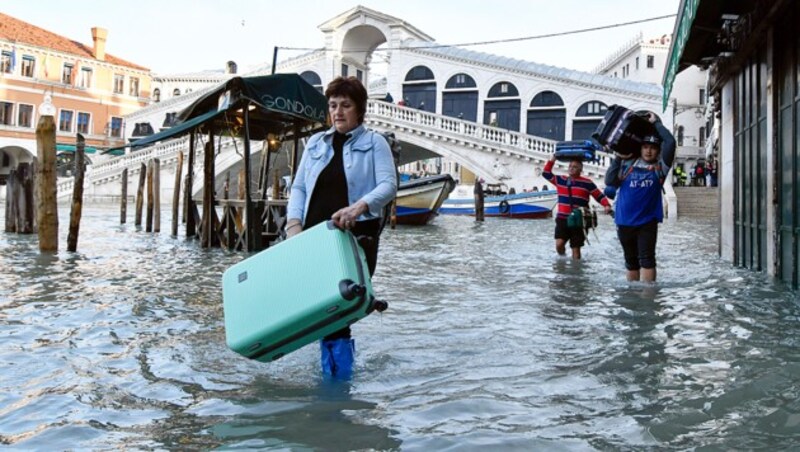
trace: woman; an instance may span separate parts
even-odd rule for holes
[[[659,222],[663,222],[663,210],[662,187],[675,155],[675,140],[671,133],[663,126],[654,114],[649,113],[649,121],[655,125],[656,134],[644,137],[641,149],[641,157],[635,159],[628,155],[618,155],[612,162],[605,176],[606,186],[617,187],[615,221],[618,227],[618,237],[623,248],[628,280],[654,282],[656,278],[656,263],[655,252]]]
[[[338,77],[329,84],[325,92],[328,102],[329,113],[333,126],[328,130],[312,136],[307,143],[293,183],[287,208],[287,239],[324,221],[333,220],[336,227],[352,231],[364,249],[370,274],[375,273],[382,213],[385,206],[395,198],[397,189],[396,170],[390,148],[383,136],[367,129],[363,124],[367,101],[367,91],[358,79]],[[350,328],[347,327],[321,340],[321,358],[323,373],[340,378],[347,378],[351,375],[354,349]]]

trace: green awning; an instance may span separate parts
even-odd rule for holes
[[[56,152],[76,152],[76,145],[62,144],[56,144]],[[88,146],[84,146],[84,152],[88,154],[92,154],[97,152],[96,148]]]
[[[200,126],[205,122],[225,112],[222,112],[214,109],[199,116],[190,119],[158,133],[154,134],[132,142],[127,147],[135,148],[149,145],[163,140],[177,137],[188,133],[193,129]]]
[[[233,130],[234,134],[241,133],[243,124],[241,110],[247,104],[250,108],[249,113],[250,139],[257,140],[264,139],[269,132],[278,134],[301,129],[301,133],[325,127],[327,119],[327,98],[297,74],[274,74],[269,76],[234,77],[198,99],[179,113],[178,119],[192,120],[208,111],[224,111],[228,113],[225,118],[215,121],[217,130]]]
[[[681,6],[673,35],[668,61],[662,84],[663,88],[662,111],[666,110],[675,78],[680,69],[679,67],[683,51],[689,38],[693,22],[696,16],[697,10],[700,0],[683,0]]]
[[[178,118],[182,122],[168,129],[106,152],[118,151],[127,147],[134,148],[146,146],[170,138],[174,138],[187,133],[194,129],[204,132],[211,128],[220,133],[238,136],[244,132],[241,110],[245,105],[249,105],[249,138],[253,140],[264,140],[269,133],[294,133],[299,137],[325,127],[327,119],[327,98],[297,74],[275,74],[267,76],[247,77],[234,77],[195,101],[178,114]]]

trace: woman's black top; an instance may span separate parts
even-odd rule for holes
[[[332,215],[339,210],[348,206],[349,202],[347,182],[344,170],[343,157],[343,146],[350,135],[342,134],[337,131],[333,135],[333,146],[334,154],[331,160],[318,177],[309,204],[303,229],[308,229],[320,223],[331,219]]]
[[[349,206],[349,196],[343,161],[343,146],[350,135],[342,134],[337,131],[333,135],[333,146],[334,154],[328,165],[321,171],[310,199],[303,229],[308,229],[322,222],[330,220],[333,214],[343,208]],[[381,222],[379,218],[365,221],[359,221],[352,230],[365,252],[370,276],[374,273],[377,260],[379,235],[381,230]],[[348,326],[325,337],[326,340],[351,337],[351,331]]]

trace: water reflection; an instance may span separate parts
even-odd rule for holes
[[[233,403],[237,411],[236,416],[211,426],[208,430],[219,441],[218,445],[229,449],[246,448],[281,448],[323,450],[397,450],[402,443],[394,437],[398,432],[375,426],[353,420],[363,418],[359,413],[372,411],[377,408],[377,404],[356,399],[351,396],[351,386],[350,382],[322,381],[313,392],[301,389],[282,388],[262,379],[255,379],[254,384],[258,389],[251,394],[251,401],[237,401]]]
[[[391,303],[386,314],[371,316],[353,327],[358,344],[355,379],[339,385],[320,380],[316,347],[304,348],[268,365],[243,359],[225,347],[220,290],[220,274],[244,255],[200,250],[194,241],[142,232],[128,225],[119,226],[117,209],[86,208],[78,252],[40,256],[34,237],[0,234],[0,326],[4,341],[0,356],[0,443],[25,450],[73,449],[183,449],[419,450],[495,448],[524,450],[740,449],[790,449],[800,441],[800,309],[795,295],[762,275],[734,269],[717,259],[707,237],[716,236],[714,225],[684,222],[662,228],[659,243],[659,283],[650,286],[626,282],[620,248],[610,223],[601,226],[579,262],[554,256],[551,221],[503,221],[440,217],[430,228],[398,228],[383,235],[381,260],[374,282],[378,295]]]

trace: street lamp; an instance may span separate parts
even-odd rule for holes
[[[52,98],[50,94],[45,94],[43,103],[39,105],[39,112],[40,116],[49,116],[54,117],[56,112],[56,108],[52,103]]]

